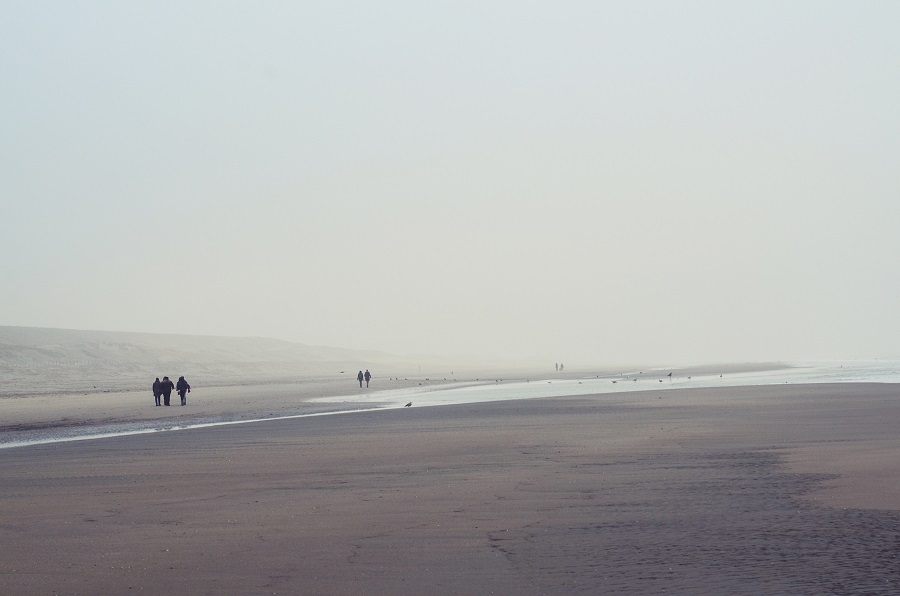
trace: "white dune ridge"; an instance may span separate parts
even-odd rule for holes
[[[403,359],[386,353],[307,345],[265,338],[245,338],[74,330],[0,326],[0,396],[108,392],[147,389],[155,377],[167,376],[176,379],[183,374],[200,385],[213,386],[277,382],[315,375],[331,374],[360,365],[385,367],[403,365]]]

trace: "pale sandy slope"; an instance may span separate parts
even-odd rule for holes
[[[423,363],[379,352],[349,350],[331,347],[311,346],[272,339],[150,334],[0,326],[0,397],[7,396],[137,390],[147,389],[156,377],[168,376],[174,380],[183,374],[202,387],[269,383],[317,377],[335,377],[342,374],[355,376],[359,369],[378,370],[380,378],[418,369]],[[432,362],[425,360],[426,372]]]

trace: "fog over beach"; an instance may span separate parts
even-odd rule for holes
[[[0,4],[0,539],[1,594],[699,594],[900,594],[900,274],[900,176],[900,3],[660,1],[561,3],[222,3],[8,2]],[[185,400],[157,406],[150,385],[165,376],[192,384]]]
[[[900,42],[892,29],[900,8],[889,2],[866,8],[808,1],[730,5],[702,1],[690,8],[654,1],[615,5],[582,1],[559,7],[496,2],[477,6],[353,3],[345,9],[303,4],[222,7],[203,1],[173,6],[66,3],[47,11],[18,0],[0,6],[0,68],[6,82],[0,113],[0,177],[3,325],[273,339],[402,355],[472,356],[510,364],[560,361],[579,367],[626,364],[820,360],[900,357],[900,277],[890,274],[900,253],[898,183]]]

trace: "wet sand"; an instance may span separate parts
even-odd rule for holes
[[[32,440],[43,435],[56,436],[91,427],[105,431],[116,425],[133,426],[137,424],[184,425],[217,420],[244,420],[370,408],[372,396],[382,390],[435,386],[439,382],[416,378],[380,379],[369,388],[359,386],[356,380],[348,377],[317,377],[276,384],[246,384],[218,387],[195,386],[187,396],[187,406],[181,407],[179,394],[173,392],[170,399],[171,406],[155,406],[151,390],[95,393],[71,393],[40,395],[20,395],[0,397],[0,443]],[[344,399],[328,403],[314,400],[326,397],[340,397]]]
[[[841,384],[669,391],[405,409],[287,420],[0,450],[0,539],[0,594],[120,594],[124,593],[509,594],[609,593],[640,594],[893,594],[900,591],[900,386]]]

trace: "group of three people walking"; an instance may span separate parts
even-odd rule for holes
[[[161,397],[163,399],[165,407],[170,405],[170,397],[173,389],[176,390],[181,398],[181,405],[186,406],[186,393],[190,392],[191,388],[183,376],[180,377],[177,384],[173,384],[171,380],[165,375],[162,381],[157,377],[152,386],[156,406],[160,406]]]

